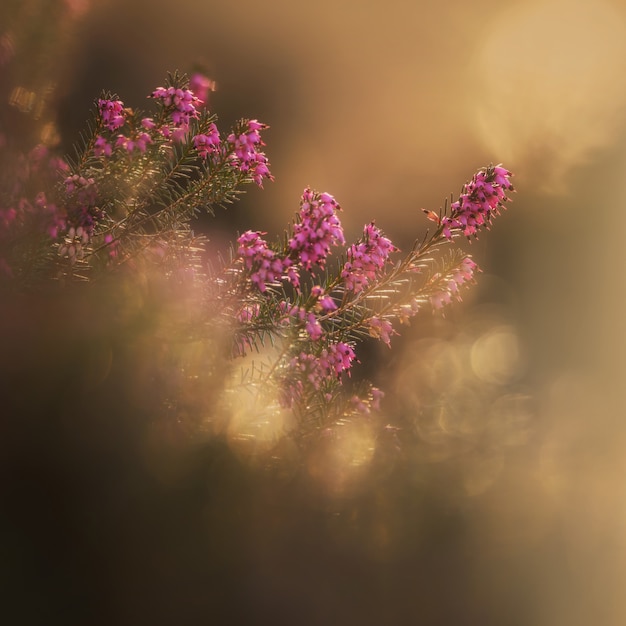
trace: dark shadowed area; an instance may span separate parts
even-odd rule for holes
[[[279,234],[292,217],[305,186],[332,193],[342,205],[345,231],[353,239],[372,218],[401,249],[408,249],[429,225],[420,208],[436,209],[483,165],[501,162],[515,173],[515,200],[490,231],[467,247],[483,270],[475,287],[443,317],[419,315],[388,348],[369,345],[359,367],[387,393],[382,409],[390,425],[386,438],[375,438],[366,427],[353,423],[341,439],[317,442],[304,458],[287,445],[272,465],[246,438],[249,416],[226,419],[214,406],[222,382],[220,337],[211,356],[146,341],[177,309],[156,310],[152,293],[131,293],[123,302],[65,298],[0,304],[2,413],[0,420],[0,591],[5,624],[421,624],[501,626],[619,626],[626,622],[623,585],[626,575],[626,337],[623,324],[626,301],[621,231],[626,202],[626,4],[624,0],[408,1],[369,2],[269,0],[265,3],[149,0],[27,0],[0,8],[0,54],[22,54],[22,65],[0,78],[3,99],[11,93],[14,101],[2,125],[22,124],[24,93],[48,94],[38,131],[57,134],[68,150],[102,89],[117,93],[129,107],[147,107],[146,97],[169,71],[202,69],[218,82],[210,104],[225,127],[241,116],[269,123],[266,149],[276,181],[251,190],[233,208],[197,223],[219,249],[249,227]],[[205,374],[192,389],[163,374],[171,364],[203,366]],[[54,22],[57,3],[72,17]]]

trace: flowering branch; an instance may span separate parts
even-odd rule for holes
[[[149,96],[156,109],[151,116],[126,106],[115,95],[105,94],[98,100],[95,118],[74,160],[63,161],[37,147],[29,156],[4,169],[0,197],[0,271],[3,289],[32,289],[53,279],[64,284],[120,275],[123,267],[136,271],[151,265],[172,281],[182,274],[191,276],[190,287],[199,291],[206,320],[231,333],[231,367],[235,367],[238,358],[253,359],[247,373],[231,388],[247,387],[297,416],[301,423],[320,425],[355,413],[366,414],[377,410],[383,393],[365,382],[346,392],[360,342],[371,337],[390,345],[399,328],[425,309],[438,310],[460,298],[461,288],[473,282],[478,268],[470,256],[459,250],[442,253],[459,236],[474,238],[493,223],[513,190],[510,172],[500,165],[480,169],[464,187],[458,199],[440,212],[424,211],[437,228],[414,245],[404,256],[373,220],[364,226],[362,237],[347,245],[340,219],[341,207],[332,195],[305,188],[296,217],[282,239],[270,244],[262,231],[244,231],[238,238],[230,260],[216,272],[209,272],[203,259],[204,243],[191,229],[191,218],[237,199],[243,185],[273,180],[261,135],[268,127],[256,120],[240,120],[231,131],[222,135],[213,116],[184,77],[175,74]],[[254,356],[268,343],[276,347],[266,363]],[[195,79],[199,89],[208,89],[207,84]]]

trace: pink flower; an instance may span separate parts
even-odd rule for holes
[[[468,237],[477,237],[478,232],[481,227],[488,227],[494,217],[498,215],[507,200],[506,191],[515,191],[510,181],[511,172],[500,166],[491,166],[477,172],[471,181],[465,185],[459,200],[451,205],[450,215],[441,219],[440,223],[443,227],[443,233],[446,238],[452,239],[453,233],[459,232]],[[429,214],[429,218],[433,220],[433,215]],[[435,222],[439,220],[435,216]]]
[[[316,341],[320,339],[323,335],[323,330],[321,325],[315,314],[312,312],[308,312],[306,318],[305,330],[309,336],[312,341]]]
[[[103,156],[111,156],[112,152],[112,147],[110,143],[102,136],[98,135],[94,144],[94,154],[96,157]]]
[[[453,296],[460,300],[459,287],[473,280],[474,274],[478,269],[477,264],[469,257],[464,257],[457,266],[444,275],[438,275],[433,278],[439,287],[430,297],[431,304],[435,309],[439,309],[452,302]]]
[[[371,318],[367,321],[370,336],[380,339],[388,346],[390,347],[391,338],[390,340],[391,333],[394,334],[393,327],[390,321],[386,319],[381,319],[375,316]]]
[[[339,378],[343,372],[349,372],[353,362],[356,357],[352,348],[348,345],[342,342],[332,343],[327,348],[324,348],[319,356],[303,352],[297,356],[292,358],[289,364],[290,368],[301,377],[311,383],[315,389],[319,389],[325,380]]]
[[[105,125],[109,130],[114,131],[124,125],[125,121],[123,102],[119,100],[98,99],[98,102],[101,118]]]
[[[171,110],[171,119],[175,126],[184,126],[188,125],[191,119],[199,117],[198,108],[201,104],[200,100],[188,89],[183,89],[172,87],[167,88],[159,87],[151,93],[151,97],[162,101],[163,105]]]
[[[148,144],[152,143],[152,138],[147,132],[141,132],[133,138],[130,138],[120,134],[117,138],[116,143],[116,147],[122,147],[130,153],[132,153],[135,149],[142,153],[146,152]]]
[[[383,269],[389,258],[389,254],[397,250],[390,240],[382,235],[382,231],[375,226],[374,221],[365,226],[363,237],[358,244],[353,244],[347,251],[347,260],[342,271],[342,276],[345,282],[346,289],[357,292],[365,288],[371,281],[375,280],[378,273]]]
[[[265,292],[266,288],[266,283],[271,283],[281,279],[283,272],[283,263],[268,246],[266,241],[260,237],[262,233],[255,231],[246,231],[237,240],[239,245],[238,250],[238,254],[242,259],[245,267],[250,273],[249,280],[256,285],[261,292]]]
[[[104,242],[108,249],[108,254],[110,259],[115,259],[118,255],[119,240],[114,239],[113,234],[109,233],[104,236]]]
[[[199,108],[207,105],[208,103],[209,92],[212,92],[216,90],[216,82],[210,79],[203,74],[196,72],[190,77],[189,84],[190,89],[198,98],[200,102],[199,104]]]
[[[349,371],[356,356],[353,349],[347,344],[343,342],[329,344],[328,349],[323,350],[319,358],[322,368],[330,374],[334,373],[338,377],[345,371],[349,373]]]
[[[219,132],[215,124],[211,123],[208,129],[208,133],[196,135],[193,138],[194,146],[202,158],[207,158],[208,155],[218,151],[221,142]]]
[[[269,127],[255,120],[251,120],[246,123],[244,128],[239,129],[238,133],[232,133],[226,138],[232,150],[230,158],[231,163],[243,172],[250,172],[255,183],[261,187],[264,178],[274,181],[269,169],[269,162],[264,153],[259,151],[258,147],[265,145],[262,140],[259,132]]]
[[[333,197],[326,193],[318,194],[307,188],[303,193],[299,215],[299,220],[294,226],[293,235],[288,244],[291,251],[306,270],[310,271],[315,264],[323,269],[331,246],[345,243],[343,231],[340,221],[336,214],[340,207]]]

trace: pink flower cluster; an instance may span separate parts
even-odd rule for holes
[[[470,257],[464,257],[456,268],[444,275],[434,277],[438,283],[439,289],[432,294],[430,298],[431,304],[434,309],[439,309],[446,305],[451,303],[453,296],[460,300],[459,287],[473,280],[475,272],[479,269],[477,265]]]
[[[356,395],[351,398],[351,403],[357,412],[364,414],[370,414],[372,410],[380,410],[380,401],[385,395],[383,391],[375,387],[371,387],[370,391],[365,398]]]
[[[114,131],[123,126],[125,122],[124,107],[123,102],[120,100],[98,99],[98,106],[101,118],[104,124],[110,131]]]
[[[82,257],[82,247],[88,243],[92,236],[95,225],[102,216],[101,210],[96,206],[98,197],[97,187],[93,178],[86,178],[77,174],[66,177],[64,182],[66,191],[65,212],[65,223],[64,227],[68,227],[65,243],[60,246],[59,252],[62,256],[69,255],[71,260]]]
[[[228,135],[227,140],[231,147],[232,152],[230,158],[232,164],[243,172],[249,172],[255,182],[259,187],[263,186],[263,179],[266,178],[272,181],[274,180],[269,169],[269,162],[265,154],[257,149],[265,145],[261,138],[260,131],[269,127],[255,120],[248,120],[244,127]]]
[[[216,90],[216,82],[200,72],[196,72],[189,78],[189,88],[198,97],[199,103],[195,106],[198,108],[203,108],[207,106],[208,102],[209,92],[212,92]]]
[[[352,363],[356,358],[354,350],[347,343],[341,342],[331,344],[323,350],[319,357],[320,366],[329,374],[333,374],[338,377],[345,371],[349,373]]]
[[[131,153],[136,149],[143,154],[146,150],[148,144],[152,143],[152,138],[146,130],[151,130],[155,125],[153,121],[149,118],[144,118],[141,123],[144,130],[140,131],[132,132],[130,137],[123,134],[118,134],[115,143],[115,147],[120,147]],[[118,129],[126,123],[123,106],[123,103],[119,100],[109,100],[101,99],[98,101],[101,118],[106,128],[110,131],[114,131]],[[98,157],[102,156],[109,157],[113,154],[113,147],[110,141],[102,135],[97,135],[94,145],[94,155]]]
[[[331,245],[345,244],[343,229],[336,213],[341,207],[329,193],[315,193],[308,187],[304,192],[302,197],[299,215],[299,220],[294,226],[293,235],[288,244],[290,249],[298,258],[303,267],[309,271],[316,265],[321,268],[325,267],[326,259],[330,252]]]
[[[219,131],[214,123],[210,123],[207,133],[195,135],[193,139],[194,146],[202,158],[206,158],[211,154],[218,153],[221,141]]]
[[[393,328],[391,321],[387,319],[382,319],[377,316],[374,316],[367,320],[367,324],[370,336],[382,340],[386,345],[390,347],[391,339],[391,335],[395,334]]]
[[[446,238],[451,239],[454,231],[461,231],[464,236],[468,237],[472,236],[476,237],[479,229],[484,226],[488,227],[493,217],[499,214],[499,210],[507,199],[506,191],[513,191],[513,186],[510,180],[512,173],[500,166],[492,166],[477,172],[469,183],[465,185],[459,200],[452,204],[450,216],[442,218],[443,233]]]
[[[329,294],[325,293],[322,287],[318,285],[312,287],[311,292],[311,296],[317,298],[316,308],[326,312],[337,310],[337,305],[333,299]]]
[[[172,108],[171,119],[175,126],[180,127],[188,126],[191,119],[199,116],[198,111],[201,101],[195,96],[191,90],[172,87],[167,88],[159,87],[152,92],[151,97],[156,99],[160,99],[166,107]]]
[[[349,247],[347,251],[347,261],[344,266],[342,273],[346,288],[351,291],[358,292],[365,288],[370,282],[376,279],[377,273],[383,269],[389,258],[389,254],[397,250],[388,238],[384,237],[379,229],[371,222],[365,226],[363,238],[360,242]]]
[[[317,317],[313,311],[307,311],[307,309],[303,307],[293,306],[289,311],[289,316],[305,323],[305,330],[309,337],[313,341],[317,341],[322,338],[324,331]]]
[[[69,168],[65,161],[50,154],[48,149],[42,145],[37,145],[26,154],[11,155],[10,159],[3,152],[6,147],[0,136],[0,152],[5,166],[0,173],[0,185],[5,191],[2,197],[0,207],[0,275],[14,277],[11,255],[12,243],[24,230],[33,228],[38,232],[44,232],[52,239],[56,239],[60,231],[66,228],[66,211],[63,202],[59,202],[56,195],[58,184]],[[42,186],[48,188],[47,192],[41,190]]]
[[[266,292],[266,283],[271,283],[278,280],[282,277],[284,269],[284,263],[268,246],[267,242],[261,237],[262,233],[255,231],[246,231],[237,240],[239,245],[237,252],[239,256],[243,259],[244,265],[250,273],[250,279],[252,283],[256,285],[261,292]]]
[[[152,138],[149,133],[143,131],[141,132],[137,132],[128,137],[122,134],[118,135],[115,145],[123,148],[131,154],[135,149],[142,153],[146,153],[147,146],[153,142]],[[142,123],[147,121],[150,118],[146,118]]]
[[[356,357],[354,350],[345,342],[331,343],[318,355],[303,352],[291,359],[289,366],[292,372],[310,383],[318,391],[326,379],[339,378],[344,371],[348,373]]]

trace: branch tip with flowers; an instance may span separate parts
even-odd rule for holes
[[[436,226],[403,255],[374,221],[367,223],[359,240],[347,244],[340,218],[341,207],[332,195],[305,188],[295,220],[283,238],[270,243],[265,232],[248,230],[238,237],[230,259],[211,272],[204,258],[206,241],[192,230],[192,218],[233,202],[246,184],[274,181],[261,137],[268,127],[257,120],[241,120],[226,134],[219,130],[216,117],[192,90],[186,77],[175,73],[149,96],[155,110],[150,115],[126,106],[116,95],[104,94],[96,101],[96,115],[73,159],[62,160],[40,147],[15,160],[3,145],[0,208],[0,272],[3,291],[35,290],[52,281],[64,285],[118,276],[125,281],[133,273],[151,267],[171,281],[187,275],[191,289],[198,289],[207,323],[229,329],[232,346],[229,368],[236,369],[239,358],[258,359],[265,346],[274,346],[267,364],[250,366],[223,394],[227,397],[243,386],[296,416],[298,423],[320,426],[357,414],[377,412],[384,392],[362,381],[347,386],[361,342],[372,337],[390,347],[394,336],[422,310],[440,310],[457,298],[479,270],[470,256],[458,249],[442,250],[458,237],[474,238],[490,226],[513,192],[510,172],[500,165],[481,168],[463,188],[459,198],[438,213],[424,211]],[[199,88],[209,88],[196,78]]]

